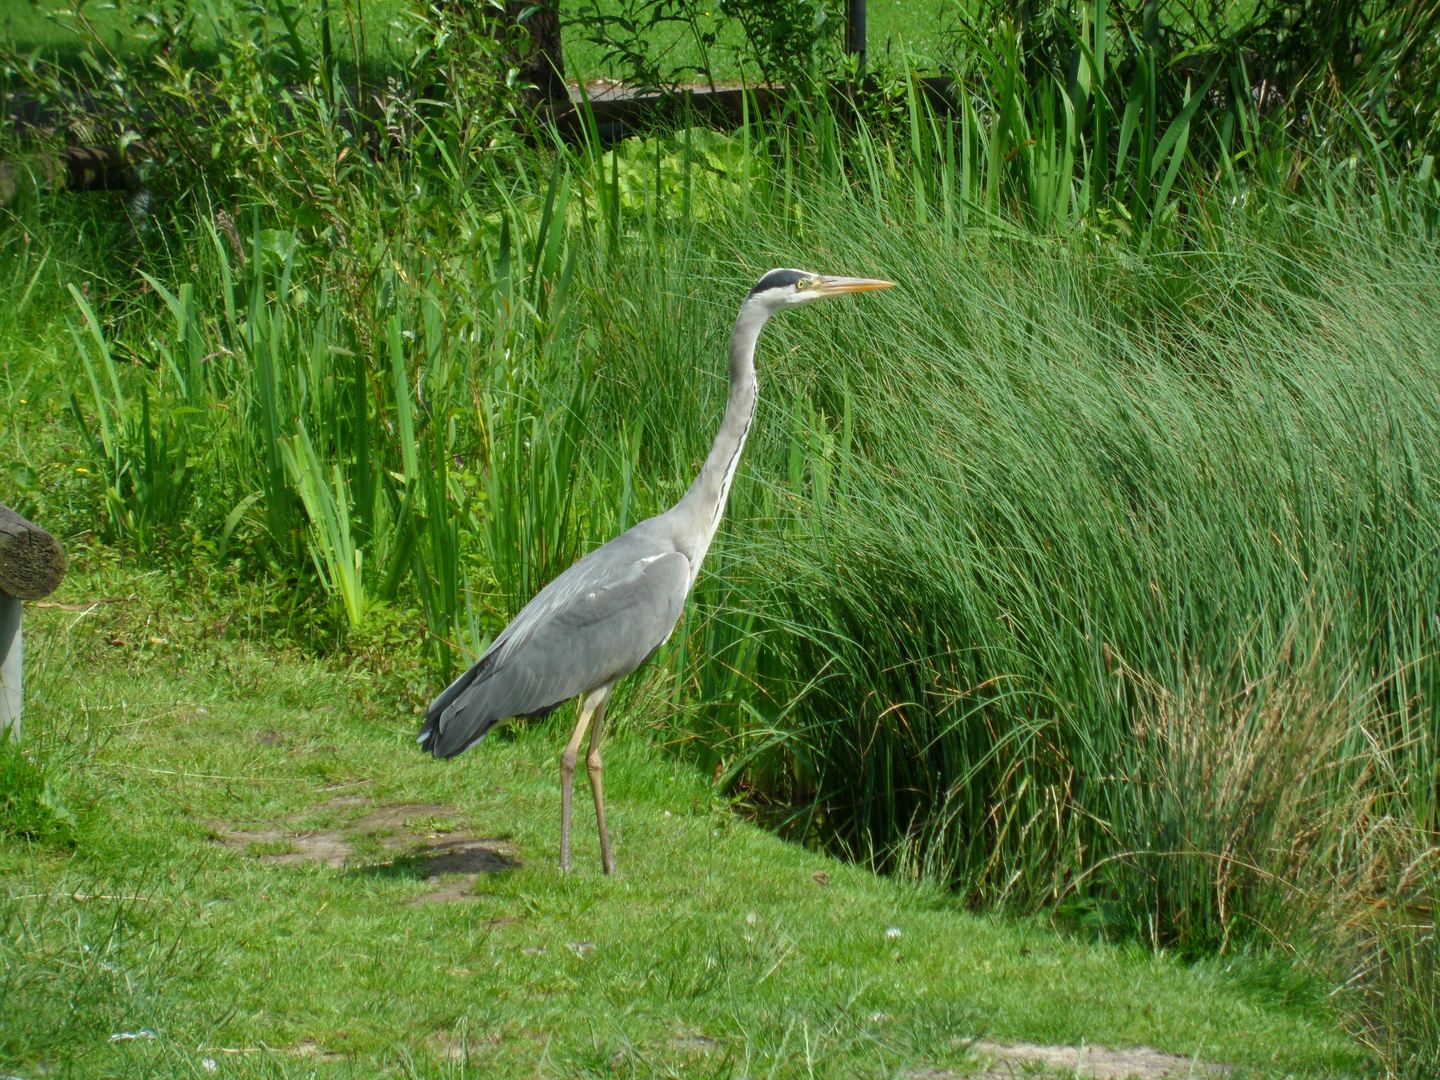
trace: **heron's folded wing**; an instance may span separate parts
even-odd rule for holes
[[[689,580],[689,561],[677,551],[638,555],[632,550],[625,560],[609,557],[595,560],[598,565],[578,564],[532,600],[479,663],[474,678],[438,710],[427,746],[439,756],[451,756],[469,746],[496,722],[510,717],[542,713],[578,694],[613,681],[635,669],[670,636],[682,610]]]
[[[646,521],[592,552],[562,572],[537,593],[496,637],[484,654],[434,699],[425,712],[426,725],[419,738],[422,744],[426,743],[438,718],[474,683],[515,652],[524,648],[530,637],[556,613],[603,584],[624,579],[645,559],[675,551],[673,545],[651,536]]]

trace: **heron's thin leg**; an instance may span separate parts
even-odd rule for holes
[[[608,875],[614,873],[614,862],[606,824],[602,780],[602,764],[600,752],[600,744],[609,695],[608,689],[594,714],[587,760],[587,769],[594,799],[601,846],[603,871]]]
[[[561,759],[562,811],[560,858],[560,868],[563,873],[570,870],[570,842],[573,777],[578,749],[595,710],[608,696],[608,687],[604,694],[591,693],[581,696],[577,708],[578,719],[576,727]]]

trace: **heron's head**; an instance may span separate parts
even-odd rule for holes
[[[750,291],[746,302],[760,305],[769,314],[791,307],[805,304],[826,297],[892,287],[895,283],[883,280],[828,276],[804,270],[790,268],[771,270],[764,275]]]

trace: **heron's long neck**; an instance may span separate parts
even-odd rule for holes
[[[679,518],[677,534],[678,545],[691,561],[691,586],[719,524],[754,414],[758,393],[754,364],[754,354],[759,335],[770,314],[761,307],[747,302],[741,309],[731,341],[729,356],[729,393],[726,411],[712,448],[699,474],[674,510]]]

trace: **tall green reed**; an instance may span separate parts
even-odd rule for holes
[[[901,313],[837,308],[775,323],[762,346],[763,407],[745,467],[682,639],[667,658],[680,681],[667,735],[794,835],[899,872],[944,878],[977,903],[1052,908],[1083,925],[1197,953],[1282,940],[1364,988],[1353,1015],[1396,1062],[1431,1045],[1435,1011],[1397,987],[1395,971],[1424,969],[1434,931],[1408,932],[1363,913],[1430,886],[1403,876],[1427,852],[1426,825],[1377,838],[1376,820],[1434,823],[1433,715],[1435,577],[1424,554],[1437,509],[1424,448],[1440,435],[1425,387],[1440,326],[1411,269],[1434,261],[1427,223],[1436,191],[1374,173],[1356,186],[1317,180],[1318,206],[1278,193],[1255,174],[1217,185],[1183,169],[1174,175],[1164,228],[1074,228],[1063,242],[1015,226],[1003,200],[970,199],[966,229],[937,244],[935,215],[945,156],[917,157],[883,128],[839,138],[855,169],[840,174],[822,146],[799,170],[790,132],[765,124],[743,137],[764,152],[766,176],[723,226],[674,224],[629,215],[631,324],[647,331],[600,347],[600,368],[616,373],[591,410],[612,424],[643,405],[651,469],[687,476],[722,405],[713,381],[672,374],[716,365],[731,313],[712,281],[790,262],[896,276]],[[1404,1038],[1380,988],[1392,987],[1422,1021]],[[916,97],[914,143],[947,146]],[[1162,186],[1182,139],[1159,136]],[[608,306],[597,301],[589,316],[608,329]],[[1155,251],[1168,236],[1192,250]]]
[[[87,423],[75,395],[71,394],[71,413],[86,438],[92,457],[104,482],[104,496],[110,535],[131,540],[143,548],[151,545],[158,529],[179,524],[186,505],[190,475],[190,441],[194,409],[185,404],[172,408],[162,405],[152,417],[151,388],[143,382],[139,388],[139,414],[129,408],[113,354],[94,312],[82,293],[72,285],[68,287],[84,321],[84,334],[71,325],[69,333],[84,370],[97,417],[93,432]]]

